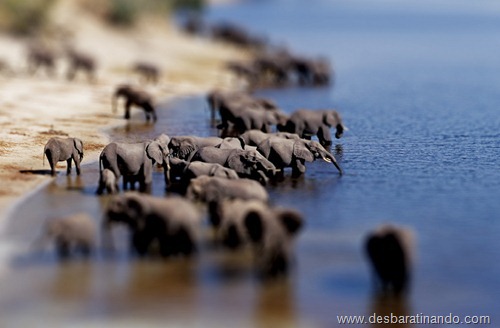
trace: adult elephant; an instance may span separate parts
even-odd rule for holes
[[[234,133],[240,135],[247,131],[254,129],[259,130],[266,133],[270,133],[273,126],[280,124],[286,124],[288,117],[286,114],[279,110],[264,110],[258,107],[251,107],[247,108],[241,108],[238,114],[236,114],[232,120]],[[225,134],[224,129],[222,134]]]
[[[259,130],[252,129],[252,130],[247,131],[237,138],[242,140],[246,145],[251,146],[257,146],[265,140],[273,136],[282,138],[287,139],[301,139],[297,134],[293,133],[284,132],[266,133]]]
[[[157,118],[155,110],[153,103],[153,99],[151,95],[145,91],[128,85],[119,85],[116,89],[113,95],[112,102],[112,108],[113,112],[116,112],[117,102],[118,98],[122,97],[125,98],[125,112],[124,119],[130,119],[130,111],[132,106],[134,105],[143,109],[146,117],[146,121],[148,121],[152,118],[156,123]]]
[[[218,203],[211,212],[210,220],[216,229],[216,238],[223,246],[233,249],[249,244],[253,244],[256,263],[260,273],[266,276],[273,276],[286,274],[290,267],[293,256],[292,251],[293,241],[303,225],[303,216],[298,212],[292,209],[275,207],[271,206],[264,202],[256,200],[245,200],[237,199],[231,200],[225,199]]]
[[[139,191],[148,191],[152,183],[152,178],[153,164],[157,163],[163,166],[167,156],[168,151],[160,141],[155,140],[153,141],[129,144],[127,143],[118,143],[114,142],[107,145],[101,153],[99,158],[100,170],[100,178],[97,193],[101,194],[106,186],[103,177],[103,170],[108,169],[113,172],[117,180],[123,175],[123,189],[126,190],[129,183],[132,190],[135,188],[134,183],[139,182]]]
[[[296,140],[292,139],[286,139],[278,137],[270,137],[262,142],[257,148],[260,153],[271,162],[272,162],[277,169],[282,169],[286,167],[292,167],[292,175],[295,177],[302,175],[305,171],[305,162],[311,162],[321,157],[324,161],[332,163],[338,170],[341,175],[342,171],[334,156],[330,153],[319,143],[315,141],[300,139]]]
[[[199,150],[193,157],[192,161],[199,161],[209,163],[217,163],[225,167],[231,168],[237,172],[240,177],[253,179],[265,184],[274,174],[276,169],[274,165],[255,150],[225,149],[221,149],[213,147],[206,147]]]
[[[218,137],[207,137],[185,136],[177,136],[171,138],[168,147],[172,156],[189,161],[194,154],[200,149],[206,147],[213,147],[219,145],[223,142],[223,139]]]
[[[200,176],[212,176],[229,179],[239,179],[237,172],[232,169],[228,168],[216,163],[207,163],[198,161],[190,162],[176,158],[170,158],[170,170],[169,175],[170,179],[167,184],[170,184],[178,182],[180,188],[179,190],[183,195],[190,181]]]
[[[332,141],[330,133],[330,128],[335,126],[336,130],[335,136],[337,139],[342,137],[345,128],[339,113],[334,110],[315,110],[299,109],[292,114],[284,125],[279,123],[277,127],[279,131],[299,134],[298,135],[303,138],[309,139],[316,134],[322,146],[328,146],[332,144]]]
[[[203,201],[213,205],[215,205],[224,199],[238,199],[247,200],[254,199],[264,202],[268,202],[269,196],[265,188],[256,181],[248,179],[229,179],[217,177],[201,176],[190,181],[186,194],[186,197],[191,200]]]
[[[54,177],[56,173],[56,166],[57,162],[63,161],[67,161],[67,174],[69,175],[71,172],[71,167],[72,161],[75,163],[77,175],[80,175],[80,164],[83,158],[84,153],[83,150],[83,143],[80,139],[76,138],[66,138],[52,137],[46,144],[44,148],[44,154],[47,158],[48,161],[51,168],[51,173]]]
[[[190,255],[197,251],[199,228],[201,221],[201,215],[192,203],[179,197],[159,198],[130,192],[123,195],[115,196],[108,205],[105,213],[104,228],[104,239],[111,242],[110,228],[117,223],[125,224],[130,229],[130,248],[142,256],[151,252],[150,247],[154,240],[158,242],[160,254],[164,257],[176,255]]]

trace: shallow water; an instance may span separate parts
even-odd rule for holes
[[[55,322],[76,324],[82,320],[98,325],[107,322],[125,325],[182,323],[192,326],[221,325],[256,326],[261,325],[334,326],[337,315],[352,314],[369,315],[387,310],[383,302],[372,295],[370,275],[363,253],[362,245],[365,234],[382,222],[393,222],[411,226],[417,237],[417,256],[412,290],[407,300],[388,309],[401,314],[458,315],[491,315],[493,324],[497,322],[500,297],[500,225],[498,221],[500,180],[497,160],[500,154],[500,79],[499,6],[491,1],[463,2],[398,2],[336,1],[316,0],[308,2],[278,0],[249,2],[208,11],[210,19],[228,18],[270,35],[300,52],[329,55],[335,61],[336,79],[334,88],[270,90],[260,94],[274,98],[287,112],[299,108],[338,108],[350,130],[332,147],[346,173],[340,179],[331,165],[319,162],[311,163],[303,179],[269,187],[273,203],[296,207],[307,216],[306,227],[297,240],[295,269],[288,282],[264,285],[257,281],[243,262],[222,256],[208,247],[192,262],[130,262],[125,255],[111,261],[99,259],[93,264],[77,263],[57,265],[49,253],[41,259],[25,251],[25,246],[35,238],[44,215],[59,215],[83,209],[99,219],[102,204],[92,195],[96,185],[97,164],[86,166],[81,181],[61,176],[43,192],[32,197],[12,217],[2,238],[3,248],[20,249],[3,275],[0,302],[0,323],[34,323],[41,313],[51,313]],[[201,98],[191,98],[171,103],[161,111],[159,121],[154,127],[142,123],[142,116],[137,117],[127,128],[111,131],[112,137],[120,141],[154,137],[160,132],[176,135],[212,135],[216,132],[209,128],[207,107]],[[162,175],[158,171],[153,193],[163,195]]]

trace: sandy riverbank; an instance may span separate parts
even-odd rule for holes
[[[85,142],[85,162],[94,161],[108,140],[101,130],[107,127],[124,123],[121,112],[111,114],[111,95],[116,85],[125,82],[137,83],[138,79],[129,69],[133,62],[140,60],[156,63],[162,70],[160,84],[143,86],[155,96],[158,102],[177,96],[201,93],[213,88],[230,88],[232,79],[221,67],[225,60],[245,56],[237,50],[203,40],[186,37],[165,21],[151,18],[142,20],[134,30],[126,31],[112,28],[84,12],[77,11],[70,1],[61,2],[54,15],[58,25],[68,28],[77,47],[95,56],[99,64],[96,83],[89,83],[83,76],[70,83],[64,79],[64,58],[59,59],[57,78],[51,79],[42,72],[34,76],[26,75],[26,41],[0,34],[0,56],[14,69],[14,74],[0,74],[0,206],[0,217],[4,216],[12,204],[23,195],[51,177],[46,175],[28,174],[19,171],[49,169],[48,164],[42,165],[43,146],[50,137],[59,135],[79,137]],[[60,163],[60,174],[64,174],[65,163]]]

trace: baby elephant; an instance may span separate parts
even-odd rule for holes
[[[131,233],[131,249],[136,251],[138,255],[143,256],[151,252],[153,241],[158,243],[160,255],[164,257],[175,255],[190,255],[196,252],[197,248],[198,231],[201,221],[201,215],[191,202],[179,197],[159,198],[130,192],[123,195],[117,196],[110,201],[106,210],[104,224],[105,237],[109,238],[110,228],[115,223],[121,223],[127,225]]]
[[[257,268],[265,276],[276,276],[288,273],[292,256],[292,241],[303,225],[303,218],[301,214],[294,210],[282,208],[271,207],[265,203],[255,200],[246,201],[242,200],[224,200],[218,204],[216,212],[211,214],[211,221],[216,227],[217,238],[225,246],[233,249],[248,244],[253,244]]]
[[[50,219],[45,223],[41,239],[37,242],[43,247],[48,241],[53,241],[58,255],[60,259],[65,259],[71,256],[80,254],[86,257],[90,255],[95,250],[96,244],[96,225],[93,219],[84,213],[78,213],[73,215],[61,218]]]
[[[411,251],[413,247],[413,234],[409,229],[387,225],[383,225],[368,235],[366,242],[366,250],[374,271],[382,288],[383,292],[393,291],[396,295],[406,291],[409,283],[411,267]]]
[[[83,158],[83,143],[80,139],[74,138],[67,138],[65,139],[57,137],[54,137],[49,140],[45,146],[44,151],[45,156],[46,156],[51,168],[51,173],[54,177],[56,173],[56,166],[57,162],[63,161],[67,161],[67,174],[69,175],[71,172],[71,162],[74,161],[76,167],[76,171],[77,175],[80,175],[80,164]]]
[[[97,192],[98,195],[102,194],[104,190],[106,190],[108,194],[113,194],[117,193],[119,189],[116,175],[114,174],[112,170],[106,168],[106,169],[102,170],[100,177],[99,184],[99,186]]]

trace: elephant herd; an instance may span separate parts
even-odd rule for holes
[[[257,272],[265,276],[285,275],[293,262],[293,243],[305,220],[300,212],[271,204],[265,187],[269,182],[278,183],[289,167],[293,178],[304,175],[306,168],[305,163],[320,159],[332,164],[341,176],[343,171],[336,159],[326,147],[332,144],[330,129],[334,129],[335,138],[341,138],[345,129],[339,113],[333,110],[299,110],[289,115],[282,112],[274,102],[247,94],[214,91],[206,97],[213,111],[212,122],[219,113],[220,128],[224,137],[172,136],[162,134],[152,140],[134,143],[113,142],[104,147],[99,157],[99,177],[97,194],[111,193],[102,224],[103,248],[110,250],[115,248],[111,232],[115,224],[124,224],[130,231],[129,251],[139,256],[159,255],[165,257],[194,255],[203,243],[203,217],[205,212],[213,232],[210,236],[223,249],[235,250],[242,248],[252,248]],[[411,270],[411,233],[404,228],[385,226],[369,234],[366,244],[367,254],[382,290],[390,290],[398,293],[406,290]],[[54,240],[59,255],[63,258],[78,254],[88,255],[96,249],[94,220],[81,214],[48,221],[45,227],[44,238]],[[75,163],[78,175],[83,154],[83,142],[75,138],[51,138],[43,150],[54,174],[57,161],[67,161],[67,173],[71,174],[71,162]],[[178,196],[154,197],[149,195],[153,182],[153,171],[159,168],[163,169],[165,188]],[[258,123],[254,116],[247,120],[247,112],[262,112],[275,119]],[[130,192],[119,193],[120,189],[118,182],[122,179],[122,191],[139,189],[140,193]],[[115,95],[123,93],[127,86],[119,86]],[[310,139],[317,136],[319,142]]]

